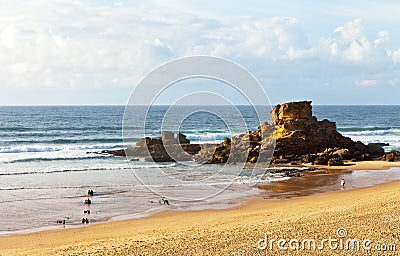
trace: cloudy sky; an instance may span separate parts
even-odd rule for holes
[[[282,0],[278,1],[238,1],[216,0],[122,1],[21,0],[6,1],[0,0],[0,105],[35,104],[125,104],[131,92],[139,80],[153,69],[167,61],[190,55],[211,55],[225,58],[235,62],[247,69],[259,80],[273,103],[291,100],[311,99],[316,104],[400,104],[400,3],[396,1],[311,1]],[[169,103],[166,96],[162,103]]]

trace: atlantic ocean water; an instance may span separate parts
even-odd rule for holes
[[[255,195],[259,193],[258,189],[246,185],[251,174],[237,171],[238,165],[220,171],[219,165],[204,165],[194,171],[190,164],[170,163],[128,162],[125,158],[95,154],[91,152],[107,149],[116,149],[132,146],[143,136],[139,131],[144,127],[130,125],[133,137],[122,139],[122,127],[124,106],[2,106],[0,110],[0,217],[0,235],[12,234],[60,227],[55,220],[66,220],[66,226],[78,226],[82,217],[88,217],[92,223],[143,216],[164,209],[168,206],[157,203],[163,195],[172,196],[171,207],[177,209],[226,208],[236,204],[237,198]],[[319,119],[328,119],[337,123],[338,131],[354,140],[359,140],[365,143],[378,142],[390,143],[386,150],[400,150],[400,106],[313,106],[314,115]],[[179,130],[195,143],[220,142],[225,137],[245,132],[238,126],[227,127],[226,122],[215,116],[204,113],[197,113],[185,119]],[[153,106],[148,114],[146,132],[146,136],[160,136],[163,116],[168,107],[164,106]],[[248,129],[255,129],[259,123],[251,106],[237,106]],[[161,170],[166,174],[193,181],[182,187],[164,183],[154,170]],[[195,198],[205,198],[196,202],[173,200],[173,194],[179,195],[186,194],[188,199]],[[93,189],[95,193],[90,206],[83,204],[88,189]],[[136,177],[137,172],[147,176],[152,183],[144,185]],[[268,121],[268,107],[259,107],[265,115],[264,121]],[[232,107],[214,106],[225,112],[233,111]],[[271,176],[264,181],[271,182],[279,179]],[[85,215],[83,211],[91,209],[91,215]],[[197,108],[193,106],[181,106],[181,108]]]

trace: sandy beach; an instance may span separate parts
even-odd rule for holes
[[[150,217],[140,219],[91,225],[80,228],[54,230],[22,235],[0,237],[0,255],[316,255],[349,254],[354,255],[365,254],[370,247],[369,255],[397,255],[400,237],[399,211],[398,207],[400,200],[400,180],[372,187],[342,190],[338,186],[338,191],[290,199],[273,200],[251,199],[240,207],[226,210],[210,210],[179,212],[175,211],[165,211]],[[367,162],[347,167],[357,169],[398,166],[399,163]],[[358,252],[345,247],[347,239],[358,239],[361,243],[366,239],[373,241],[365,248],[361,246]],[[330,249],[328,243],[321,247],[321,241],[328,238],[343,240],[343,249],[338,245],[336,250]],[[278,239],[287,239],[283,247],[289,247],[289,239],[296,239],[300,242],[298,250],[295,243],[286,251],[278,248]],[[314,239],[316,243],[316,250],[310,249],[302,249],[302,239]],[[386,249],[385,253],[377,249]],[[391,247],[396,243],[396,248]]]

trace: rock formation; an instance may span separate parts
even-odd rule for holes
[[[134,157],[144,157],[158,162],[173,161],[195,160],[206,163],[256,163],[265,162],[275,164],[293,164],[310,163],[318,165],[343,165],[343,160],[369,160],[373,158],[382,158],[384,151],[381,144],[372,144],[366,145],[359,141],[355,142],[339,133],[336,128],[336,123],[326,120],[318,121],[316,117],[312,115],[311,101],[304,101],[300,102],[291,102],[275,106],[270,115],[273,124],[261,123],[257,130],[234,136],[230,139],[226,138],[219,145],[211,144],[207,145],[191,144],[184,134],[176,134],[164,130],[160,138],[144,138],[136,144],[135,148],[126,149],[124,153],[118,150],[100,152],[116,155],[126,155]],[[397,155],[385,155],[385,160],[390,161],[398,157]]]
[[[130,148],[114,150],[104,150],[100,152],[89,152],[87,153],[108,154],[118,156],[126,156],[132,161],[136,161],[140,158],[143,158],[147,161],[162,162],[185,161],[192,161],[195,154],[199,153],[203,145],[195,144],[190,144],[190,140],[187,139],[185,135],[179,133],[175,135],[173,132],[167,131],[162,131],[161,137],[155,138],[146,137],[137,142],[134,148]]]
[[[302,155],[322,152],[328,148],[336,148],[334,147],[350,149],[354,146],[354,142],[349,138],[343,136],[336,131],[336,124],[327,120],[318,121],[316,117],[312,116],[312,109],[310,101],[306,101],[302,102],[293,102],[275,106],[271,113],[271,120],[273,120],[276,130],[276,143],[274,156],[289,155]]]
[[[344,160],[369,160],[372,158],[380,158],[384,154],[383,147],[373,144],[365,145],[361,142],[354,142],[350,138],[342,136],[336,129],[336,123],[326,120],[318,121],[316,117],[312,116],[312,110],[311,101],[304,101],[300,102],[293,102],[275,106],[271,112],[271,119],[273,124],[262,123],[257,130],[234,136],[231,141],[225,141],[217,146],[215,151],[207,161],[209,163],[219,163],[228,161],[237,162],[269,162],[270,159],[273,164],[293,164],[310,163],[320,165],[342,165]],[[211,153],[202,151],[196,157],[202,159]]]
[[[174,132],[167,131],[163,131],[160,138],[152,138],[146,137],[142,139],[138,142],[134,148],[127,152],[127,156],[139,157],[143,157],[148,160],[152,160],[156,162],[181,161],[188,161],[193,160],[193,155],[197,154],[201,149],[200,144],[190,144],[190,140],[187,139],[185,135],[179,133],[175,136]]]

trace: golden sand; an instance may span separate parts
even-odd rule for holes
[[[323,239],[338,238],[337,229],[344,228],[348,234],[341,240],[356,239],[362,242],[366,239],[374,240],[369,246],[373,249],[379,244],[397,244],[396,251],[369,251],[368,255],[400,255],[400,245],[400,180],[391,183],[365,188],[339,191],[285,200],[273,200],[251,199],[244,205],[233,209],[178,212],[174,211],[166,211],[153,216],[135,220],[122,221],[92,225],[81,228],[46,231],[30,234],[5,237],[0,237],[0,255],[363,255],[368,254],[362,247],[359,251],[341,249],[331,250],[326,243],[323,250],[300,250],[295,250],[281,251],[274,242],[273,249],[258,249],[257,242],[263,247],[266,233],[269,241],[283,239],[296,239],[301,242],[305,239],[314,239],[319,247]],[[372,162],[375,170],[378,165],[385,169],[389,164],[381,162]],[[367,169],[364,162],[353,167]]]

